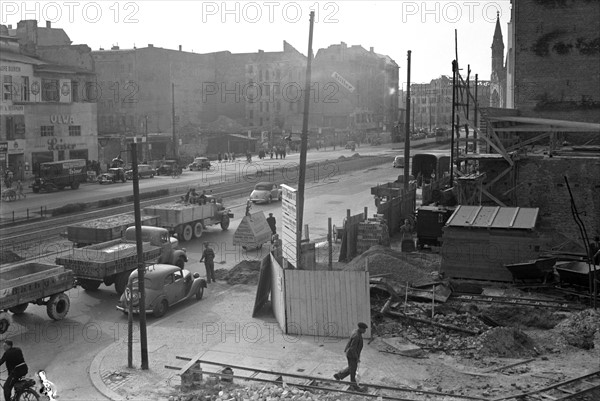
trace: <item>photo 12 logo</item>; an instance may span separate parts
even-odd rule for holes
[[[139,2],[115,1],[111,2],[107,1],[95,1],[83,2],[73,1],[57,2],[51,1],[47,2],[33,1],[2,1],[0,4],[0,23],[5,24],[14,19],[22,20],[28,20],[47,21],[47,23],[71,23],[84,21],[90,23],[108,22],[119,23],[138,23],[138,14],[140,10]]]
[[[274,23],[279,22],[296,23],[303,20],[306,20],[311,11],[315,12],[315,23],[321,22],[326,23],[338,23],[339,21],[336,17],[339,11],[339,5],[335,2],[292,2],[294,1],[287,2],[267,1],[263,2],[245,1],[222,1],[218,2],[202,1],[202,23],[213,22],[218,22],[222,23],[231,22],[239,23],[241,22],[252,23],[265,22]]]
[[[403,1],[401,6],[402,22],[406,23],[410,21],[418,21],[422,23],[433,22],[438,23],[442,22],[453,23],[464,22],[466,18],[471,24],[480,18],[487,22],[492,23],[496,21],[497,16],[502,14],[502,10],[499,2],[489,1],[484,2],[466,1],[462,2],[450,1]]]

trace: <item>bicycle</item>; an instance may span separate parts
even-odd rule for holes
[[[174,168],[172,171],[172,175],[171,173],[172,178],[179,178],[182,174],[182,168]]]
[[[10,401],[40,401],[40,395],[33,388],[36,384],[36,380],[23,377],[16,381],[13,387],[13,393],[12,397]],[[0,385],[3,391],[4,385],[2,382],[6,383],[6,379],[0,379]],[[7,371],[5,370],[0,371],[0,375]]]

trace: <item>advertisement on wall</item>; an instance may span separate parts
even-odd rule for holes
[[[283,257],[287,259],[288,262],[296,266],[297,262],[297,249],[296,234],[298,229],[297,224],[298,217],[296,204],[297,196],[297,190],[282,183],[282,223],[283,228],[281,237],[282,243]]]

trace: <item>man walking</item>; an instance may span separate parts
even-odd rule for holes
[[[20,348],[16,347],[13,347],[13,342],[10,340],[5,340],[3,345],[4,353],[0,359],[0,366],[6,362],[8,376],[4,385],[4,396],[5,400],[10,400],[13,387],[17,381],[28,373],[28,368],[24,360],[23,354]]]
[[[276,234],[276,219],[273,215],[273,213],[269,213],[269,217],[266,220],[270,227],[273,235]]]
[[[216,283],[214,271],[214,260],[215,254],[213,249],[209,246],[209,242],[204,242],[204,246],[205,248],[203,252],[202,256],[200,260],[200,263],[204,262],[206,271],[207,283],[212,283],[210,282]]]
[[[365,390],[356,383],[356,375],[358,364],[360,361],[360,356],[363,346],[363,341],[362,334],[365,333],[368,327],[364,322],[360,322],[357,329],[354,330],[344,350],[348,362],[348,366],[334,375],[335,380],[341,380],[350,375],[350,381],[352,382],[351,389],[355,391],[363,392]]]

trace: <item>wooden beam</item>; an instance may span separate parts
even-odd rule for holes
[[[500,206],[505,207],[507,206],[488,191],[487,190],[482,188],[482,192],[489,198]]]
[[[550,137],[550,133],[546,132],[546,133],[541,134],[529,139],[523,141],[511,146],[507,149],[507,151],[511,151],[527,145],[531,143],[535,142],[546,137]]]

